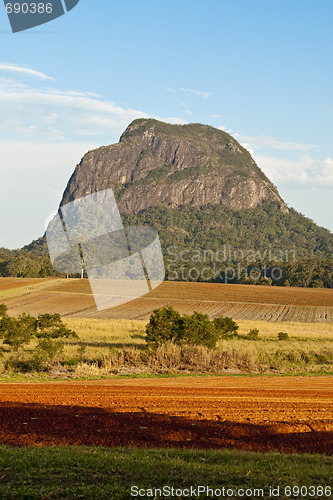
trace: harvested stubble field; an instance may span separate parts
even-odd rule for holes
[[[333,323],[333,289],[318,289],[219,284],[188,282],[165,282],[148,294],[140,298],[112,309],[97,312],[88,280],[70,279],[21,280],[16,278],[0,278],[0,302],[6,303],[9,309],[9,314],[18,314],[25,312],[35,315],[46,312],[58,312],[64,317],[80,317],[126,319],[147,319],[153,310],[170,304],[181,313],[191,313],[195,310],[206,313],[213,317],[224,315],[230,316],[237,320],[284,321]]]
[[[23,384],[0,384],[0,443],[23,446],[62,445],[92,445],[146,447],[213,448],[235,448],[244,450],[269,451],[296,453],[302,452],[332,454],[333,450],[333,390],[332,379],[328,377],[307,378],[303,377],[278,378],[274,377],[194,377],[188,378],[114,380],[83,383]]]

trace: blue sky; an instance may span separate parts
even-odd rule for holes
[[[68,179],[77,163],[88,149],[115,142],[129,123],[137,117],[150,116],[177,123],[200,122],[223,128],[249,149],[259,165],[276,185],[287,203],[332,231],[333,185],[333,68],[331,62],[333,50],[333,1],[327,0],[316,2],[305,0],[235,0],[227,2],[223,0],[184,0],[160,2],[130,0],[125,2],[80,0],[79,5],[66,15],[40,27],[13,35],[4,7],[0,7],[0,167],[1,171],[0,210],[7,215],[2,223],[0,246],[12,248],[20,247],[43,234],[45,218],[56,209]]]

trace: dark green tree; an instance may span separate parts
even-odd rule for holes
[[[52,339],[63,337],[78,337],[78,335],[73,331],[67,328],[63,323],[59,313],[53,314],[46,313],[39,315],[36,321],[36,327],[37,331],[36,334],[37,338],[43,338]]]
[[[167,342],[173,342],[179,345],[203,345],[210,348],[215,348],[219,335],[212,321],[210,321],[208,315],[196,312],[191,315],[186,315],[182,316],[170,306],[169,306],[155,310],[151,315],[149,322],[146,328],[146,341],[150,346],[157,347]]]
[[[211,348],[215,348],[219,335],[215,327],[213,322],[209,320],[209,316],[196,311],[191,315],[184,315],[181,322],[181,326],[177,340],[177,343],[193,345],[202,345]]]
[[[8,309],[6,305],[4,304],[0,304],[0,317],[6,316],[7,314],[7,309]]]
[[[236,335],[239,328],[238,324],[233,320],[229,317],[225,317],[221,316],[219,317],[214,319],[213,322],[216,329],[220,338]]]
[[[146,327],[146,341],[149,346],[157,347],[165,342],[176,341],[178,337],[180,328],[181,318],[180,314],[170,306],[169,306],[154,310]]]
[[[16,351],[25,344],[27,344],[32,340],[36,333],[35,318],[29,315],[23,314],[17,318],[6,316],[3,317],[0,322],[0,334],[4,339],[3,343],[12,346],[14,349]]]

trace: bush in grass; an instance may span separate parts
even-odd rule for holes
[[[196,311],[191,315],[184,315],[181,320],[181,325],[177,339],[177,343],[181,344],[203,346],[210,348],[215,348],[219,335],[213,322],[209,320],[209,316]]]
[[[16,351],[25,344],[28,344],[33,338],[36,334],[35,318],[29,315],[23,314],[17,318],[6,316],[3,317],[0,322],[0,336],[4,338],[3,343],[11,346]]]
[[[79,337],[76,333],[66,327],[63,323],[59,314],[46,314],[40,315],[36,318],[28,314],[21,314],[18,318],[7,316],[7,310],[6,306],[0,308],[0,338],[3,338],[3,344],[7,344],[12,348],[13,354],[8,361],[8,367],[17,371],[30,371],[32,370],[41,371],[45,369],[48,363],[55,360],[62,352],[64,348],[64,344],[62,340],[54,340],[66,337]],[[23,346],[38,338],[37,346],[33,352],[23,349]]]
[[[41,352],[42,353],[46,355],[47,360],[54,360],[57,356],[63,352],[64,348],[64,342],[60,340],[54,340],[46,338],[44,339],[39,339],[38,344],[36,350]]]
[[[229,317],[225,317],[221,316],[219,317],[214,319],[213,321],[215,328],[218,332],[219,338],[232,337],[238,336],[237,332],[239,328],[238,324]]]
[[[208,315],[196,312],[191,315],[180,316],[179,312],[169,306],[154,310],[146,327],[146,335],[145,339],[148,345],[156,348],[167,342],[172,342],[179,345],[201,345],[210,348],[214,348],[220,335],[213,321],[210,321]]]
[[[52,339],[50,338],[71,337],[78,338],[78,335],[73,331],[67,328],[63,323],[59,313],[53,314],[46,313],[38,316],[36,322],[36,327],[37,331],[36,336],[38,338],[45,338]]]
[[[279,332],[278,335],[278,339],[281,340],[288,340],[289,338],[289,337],[288,333],[284,332]]]
[[[30,369],[38,372],[46,369],[48,364],[53,361],[62,353],[64,349],[64,345],[63,341],[59,340],[53,340],[49,338],[45,338],[43,339],[39,339],[37,346],[33,355],[29,363]]]
[[[257,340],[259,337],[259,330],[256,328],[252,329],[251,329],[247,335],[247,338],[250,340]]]
[[[181,325],[181,316],[178,311],[174,310],[170,305],[169,306],[154,310],[146,327],[146,337],[145,339],[148,345],[152,347],[157,347],[166,342],[177,342]]]
[[[4,304],[0,304],[0,317],[3,317],[7,315],[7,306]]]

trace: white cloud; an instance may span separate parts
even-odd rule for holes
[[[44,233],[44,219],[57,207],[66,184],[77,163],[86,151],[104,144],[109,144],[116,141],[124,130],[135,118],[152,117],[143,111],[119,106],[115,103],[93,92],[80,92],[70,89],[65,91],[58,88],[51,77],[32,69],[9,64],[0,64],[0,169],[1,173],[0,194],[0,213],[7,213],[0,236],[0,246],[19,247]],[[157,118],[168,122],[182,124],[187,121],[179,117]]]
[[[309,144],[305,144],[283,141],[278,140],[273,137],[267,136],[245,136],[237,133],[233,133],[234,137],[245,147],[249,146],[253,150],[265,148],[288,151],[306,151],[317,148],[316,146]]]
[[[184,93],[188,96],[193,95],[206,99],[214,94],[212,92],[200,91],[192,89],[186,88],[181,88],[175,89],[167,88],[164,90],[166,90],[173,93],[183,92]]]
[[[271,156],[267,156],[255,155],[255,159],[259,166],[273,182],[282,185],[295,185],[313,187],[333,188],[333,159],[329,157],[322,161],[315,160],[308,155],[303,155],[296,160],[287,160]]]
[[[6,138],[28,137],[40,139],[42,137],[49,140],[72,140],[81,136],[94,136],[101,135],[110,136],[110,141],[121,134],[131,121],[137,118],[147,118],[152,116],[143,111],[130,108],[124,108],[92,92],[63,91],[56,88],[42,88],[16,82],[7,78],[0,78],[0,130]],[[186,120],[179,117],[161,118],[172,123],[186,123]]]
[[[297,186],[305,188],[310,186],[315,187],[328,188],[333,187],[333,160],[329,157],[323,160],[317,160],[311,157],[308,152],[319,148],[312,144],[307,144],[285,141],[281,141],[269,136],[247,136],[237,133],[232,134],[239,143],[249,151],[256,161],[259,166],[272,181],[281,186]],[[277,156],[268,154],[261,154],[256,151],[263,149],[293,152],[293,159],[281,158]]]
[[[204,98],[202,99],[206,99],[209,97],[213,95],[213,93],[212,92],[200,91],[195,90],[187,88],[188,89],[180,88],[178,90],[188,95],[192,94]]]
[[[186,114],[191,115],[192,115],[192,112],[189,108],[188,104],[184,102],[180,103],[182,104],[183,110]]]
[[[231,134],[232,130],[233,129],[226,130],[226,127],[224,126],[220,126],[216,128],[218,128],[218,129],[223,131],[229,134]],[[243,146],[245,147],[244,144]]]
[[[43,80],[55,80],[54,78],[47,75],[38,71],[34,70],[30,68],[20,66],[13,64],[0,63],[0,71],[7,73],[13,73],[20,74],[23,76],[31,76],[36,77]]]

